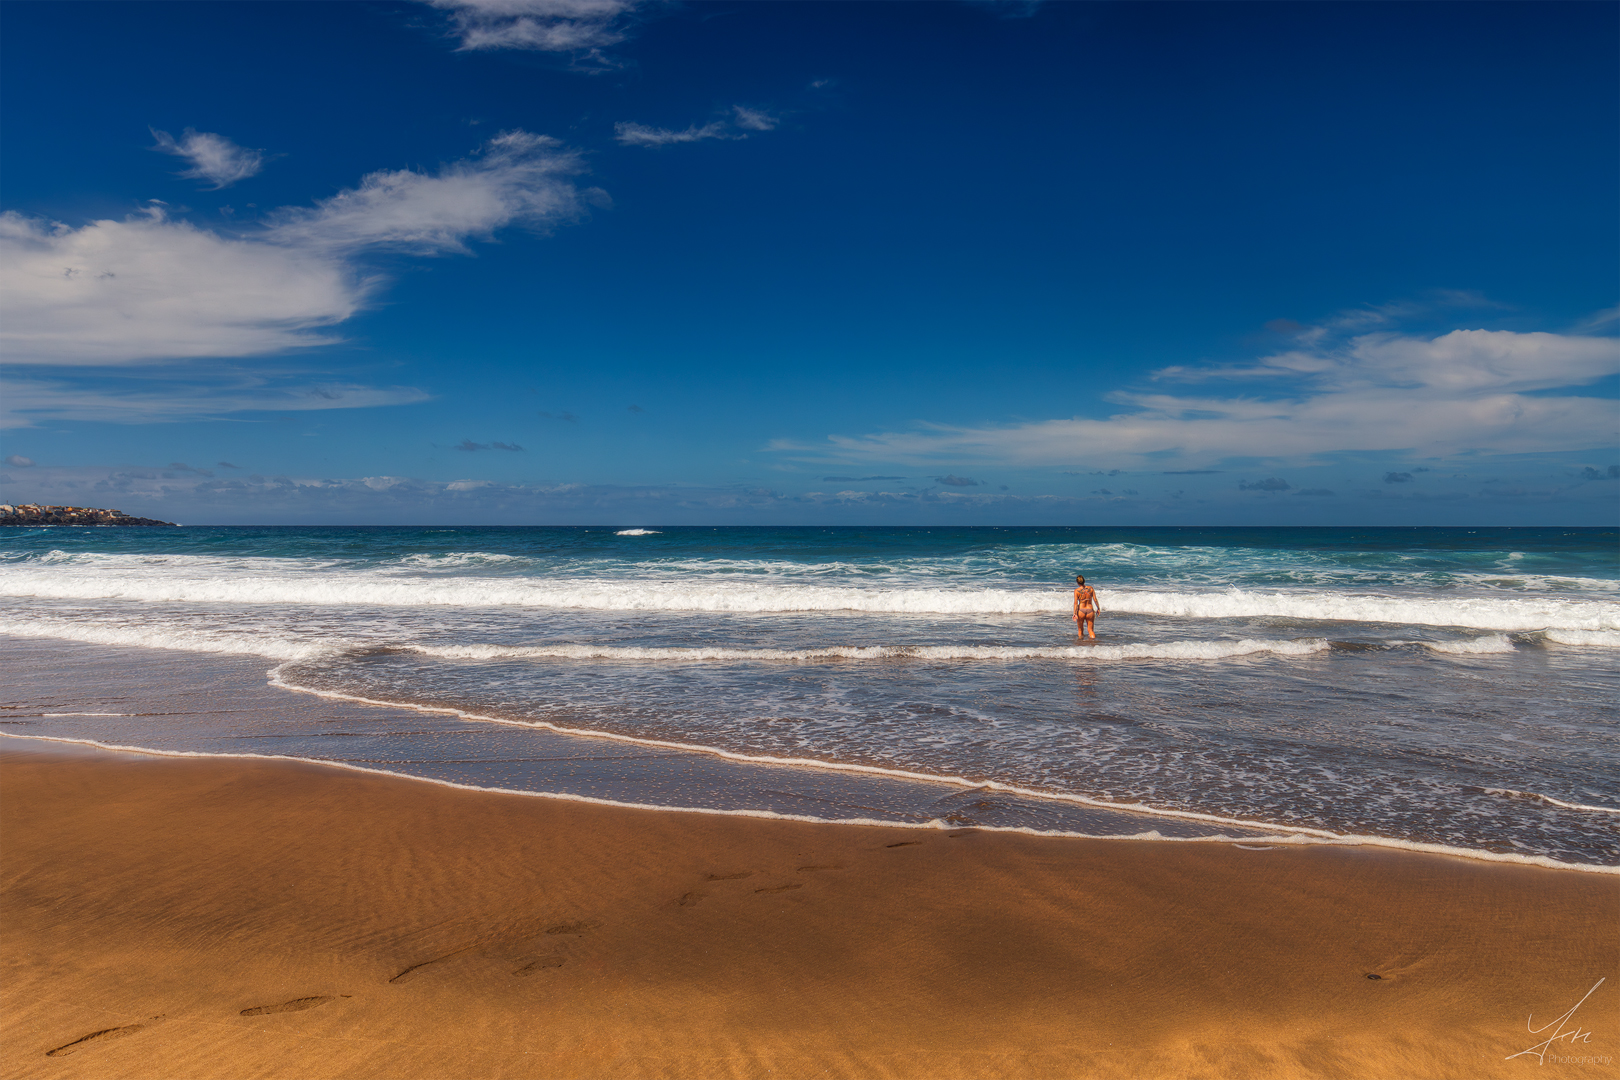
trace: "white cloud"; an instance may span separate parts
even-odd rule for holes
[[[629,146],[660,147],[673,144],[697,142],[710,139],[739,140],[748,138],[748,132],[764,132],[774,130],[779,122],[779,118],[763,110],[737,105],[732,107],[730,119],[712,121],[701,126],[691,125],[684,129],[658,128],[634,122],[620,122],[615,125],[616,138],[620,144]]]
[[[626,35],[622,24],[638,8],[646,5],[640,0],[425,0],[433,6],[450,12],[461,50],[512,49],[577,54],[604,66],[607,62],[601,50],[623,41]]]
[[[1256,522],[1256,507],[1265,515],[1330,513],[1339,523],[1434,524],[1437,512],[1449,523],[1605,523],[1612,517],[1613,486],[1562,469],[1561,477],[1548,477],[1544,463],[1530,468],[1509,462],[1515,485],[1466,483],[1438,491],[1432,483],[1387,486],[1368,476],[1376,490],[1341,491],[1341,499],[1322,487],[1276,497],[1245,492],[1229,481],[1200,493],[1136,491],[1029,495],[976,490],[792,491],[740,483],[644,485],[508,482],[470,476],[446,481],[386,475],[344,478],[255,474],[253,462],[222,477],[179,462],[141,467],[47,466],[0,474],[0,501],[112,506],[137,514],[194,523],[330,523],[573,524],[759,524],[816,520],[831,524],[964,523],[1072,524],[1076,520],[1134,523]]]
[[[11,364],[102,365],[196,358],[258,355],[329,343],[335,339],[318,331],[350,317],[359,308],[367,287],[349,266],[326,252],[223,236],[168,217],[159,206],[121,221],[101,219],[78,228],[26,218],[12,211],[0,215],[0,347]]]
[[[1573,332],[1580,333],[1591,333],[1612,327],[1620,320],[1620,304],[1594,313],[1576,326]]]
[[[739,137],[731,133],[729,125],[716,121],[700,127],[693,125],[681,130],[657,128],[633,122],[620,122],[615,125],[617,141],[623,145],[632,146],[657,147],[674,144],[695,142],[710,139],[733,139]]]
[[[1620,369],[1620,343],[1611,338],[1582,337],[1545,333],[1516,333],[1507,331],[1457,330],[1428,341],[1393,335],[1371,335],[1354,340],[1348,358],[1328,373],[1332,386],[1386,386],[1419,388],[1446,394],[1507,391],[1522,392],[1586,385]]]
[[[1342,390],[1382,386],[1458,393],[1482,389],[1532,391],[1587,384],[1614,372],[1620,351],[1613,339],[1552,334],[1459,329],[1430,340],[1387,333],[1361,335],[1337,352],[1290,351],[1261,359],[1254,365],[1236,368],[1165,368],[1153,373],[1153,378],[1179,381],[1310,376],[1322,387]]]
[[[134,378],[88,386],[76,381],[28,378],[0,380],[0,398],[4,403],[0,428],[32,427],[41,422],[69,420],[126,423],[146,423],[205,418],[247,411],[315,411],[401,405],[427,400],[431,396],[418,388],[405,386],[380,387],[344,382],[308,382],[283,378],[276,380],[244,372],[223,372],[205,380]]]
[[[756,131],[771,131],[779,124],[779,118],[765,111],[738,105],[733,107],[736,126],[744,129]]]
[[[264,167],[265,157],[262,151],[241,147],[228,138],[214,133],[198,132],[188,127],[178,142],[167,132],[151,129],[158,144],[153,148],[183,158],[191,163],[191,168],[180,173],[181,177],[209,181],[212,190],[218,190],[259,173]]]
[[[569,178],[583,170],[579,152],[567,149],[557,139],[515,130],[496,137],[474,156],[443,167],[434,175],[407,170],[375,172],[364,177],[358,187],[321,201],[313,208],[284,208],[271,215],[265,239],[276,245],[305,250],[353,253],[365,248],[386,248],[424,254],[467,251],[466,238],[487,238],[504,226],[519,225],[538,229],[580,217],[585,197]]]
[[[116,365],[272,354],[334,342],[324,330],[353,316],[381,281],[362,267],[365,252],[385,249],[427,255],[468,250],[465,242],[513,225],[537,229],[576,219],[596,192],[579,190],[571,178],[582,169],[579,155],[549,137],[520,132],[503,133],[472,157],[445,166],[433,174],[405,170],[371,173],[358,186],[309,207],[273,211],[264,229],[231,237],[171,218],[160,205],[123,220],[100,220],[75,228],[7,212],[0,217],[0,344],[12,364]]]
[[[223,522],[353,521],[428,521],[533,523],[536,519],[595,523],[640,520],[707,522],[790,506],[802,510],[802,503],[769,490],[732,485],[591,485],[571,483],[505,483],[470,477],[447,481],[395,476],[341,478],[252,474],[215,478],[198,469],[170,466],[122,467],[41,467],[13,476],[0,475],[0,501],[115,506],[130,512],[162,510],[168,520]]]
[[[1147,466],[1202,465],[1236,457],[1300,461],[1334,452],[1381,451],[1440,456],[1464,452],[1531,453],[1612,445],[1620,422],[1612,400],[1542,391],[1585,385],[1620,370],[1620,344],[1613,340],[1541,333],[1459,330],[1429,340],[1388,334],[1364,335],[1334,354],[1290,353],[1268,358],[1254,367],[1200,373],[1168,368],[1160,376],[1287,377],[1297,384],[1293,393],[1280,397],[1234,397],[1120,393],[1108,397],[1128,410],[1104,419],[1055,419],[1001,427],[920,426],[918,430],[851,437],[834,435],[821,447],[780,441],[771,448],[831,460],[909,463],[968,460],[1029,465]]]

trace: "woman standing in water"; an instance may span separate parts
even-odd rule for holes
[[[1095,615],[1100,609],[1095,590],[1086,585],[1084,576],[1077,576],[1073,602],[1073,616],[1077,624],[1077,636],[1081,641],[1085,641],[1085,635],[1088,630],[1092,641],[1096,640],[1094,624]]]

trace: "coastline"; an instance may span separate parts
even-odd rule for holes
[[[1055,838],[968,830],[924,831],[642,810],[486,792],[280,760],[160,757],[2,740],[7,1076],[1143,1076],[1509,1076],[1523,1071],[1528,1016],[1554,1017],[1607,977],[1581,1010],[1594,1035],[1582,1053],[1612,1053],[1620,892],[1613,877],[1387,850]],[[130,1028],[57,1053],[92,1032]]]
[[[1352,833],[1019,787],[998,781],[803,758],[740,753],[705,745],[425,704],[387,701],[289,683],[282,676],[285,662],[265,671],[263,654],[196,653],[5,634],[14,699],[0,735],[154,755],[302,762],[499,794],[566,799],[633,809],[745,816],[767,819],[937,829],[962,827],[1057,837],[1208,843],[1362,846],[1620,876],[1620,864],[1567,861],[1539,855]],[[449,756],[409,745],[422,738],[458,740]],[[95,717],[106,733],[59,728],[64,718]],[[1615,812],[1520,792],[1506,792],[1600,815]],[[145,716],[164,718],[156,737],[138,728]],[[313,740],[282,734],[289,727],[335,736]]]

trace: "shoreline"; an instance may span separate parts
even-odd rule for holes
[[[1545,856],[1516,855],[1371,836],[1341,835],[1309,827],[1286,827],[1134,805],[1111,804],[1083,797],[1053,794],[1001,784],[795,759],[761,759],[705,748],[567,728],[541,722],[529,723],[488,718],[445,707],[403,705],[338,694],[324,695],[364,704],[452,715],[473,721],[542,728],[573,737],[602,739],[707,754],[742,763],[839,772],[852,772],[972,790],[993,790],[1140,816],[1148,820],[1161,817],[1254,830],[1258,835],[1207,834],[1169,837],[1153,830],[1132,834],[1104,835],[1021,826],[951,824],[940,817],[926,822],[873,818],[826,818],[767,810],[670,805],[607,799],[574,793],[482,786],[434,777],[359,765],[339,760],[281,755],[155,749],[64,737],[28,735],[0,731],[0,752],[8,740],[41,742],[118,754],[132,754],[174,759],[277,762],[333,769],[492,795],[555,800],[627,810],[797,822],[806,824],[939,831],[966,829],[979,832],[1101,842],[1255,844],[1285,847],[1362,848],[1587,874],[1620,876],[1620,865],[1568,863]],[[273,685],[297,693],[300,689],[278,683]],[[1578,807],[1596,812],[1617,812],[1595,807]]]
[[[455,788],[284,761],[139,755],[2,740],[7,1076],[497,1076],[1514,1076],[1528,1015],[1555,1016],[1606,976],[1582,1011],[1600,1046],[1620,988],[1620,890],[1606,877],[1387,850],[1083,840],[964,830],[899,833],[888,828],[627,809]]]
[[[262,654],[193,653],[156,648],[7,635],[18,664],[14,673],[20,703],[7,733],[22,738],[51,738],[123,752],[258,758],[311,762],[492,792],[580,799],[616,806],[798,820],[939,828],[966,827],[1072,838],[1235,841],[1305,846],[1368,847],[1600,874],[1620,875],[1620,864],[1343,832],[1306,824],[1281,824],[1023,787],[999,781],[919,773],[880,766],[745,754],[714,747],[533,720],[518,720],[449,706],[392,702],[287,682],[279,676],[286,662],[264,669]],[[335,722],[386,737],[391,725],[431,722],[437,732],[461,731],[489,749],[459,748],[489,758],[489,768],[448,766],[406,749],[404,758],[380,766],[364,754],[312,752],[308,739],[272,748],[263,736],[296,715],[306,731]],[[135,740],[113,726],[101,737],[84,730],[48,736],[50,716],[135,717],[144,714],[194,717],[190,736]],[[1614,811],[1503,788],[1497,798],[1530,798],[1607,823]],[[110,696],[76,690],[61,698],[61,672],[72,683],[96,685],[116,672],[118,685],[143,687]],[[267,752],[241,754],[239,741],[211,738],[204,731],[248,729]],[[605,744],[627,748],[644,766],[594,764]],[[517,771],[499,764],[509,755],[557,765],[524,765]],[[228,724],[212,712],[222,707],[235,710]],[[53,708],[93,710],[51,714]]]

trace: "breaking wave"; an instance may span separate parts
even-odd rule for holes
[[[1464,655],[1477,654],[1510,653],[1516,650],[1513,643],[1506,635],[1490,635],[1477,638],[1446,642],[1426,641],[1418,643],[1435,652]]]
[[[1055,659],[1218,659],[1264,652],[1295,657],[1326,651],[1330,645],[1323,639],[1270,641],[1246,639],[1233,641],[1189,641],[1168,643],[1045,647],[989,646],[841,646],[806,649],[775,649],[620,647],[588,645],[510,646],[497,645],[409,646],[408,651],[439,658],[485,660],[528,659],[586,659],[646,661],[774,661],[783,662],[912,660],[978,660],[1005,661]]]
[[[56,619],[0,619],[0,634],[66,639],[93,644],[145,647],[197,652],[255,655],[283,662],[360,650],[391,649],[442,659],[487,660],[549,659],[700,662],[707,661],[759,661],[784,662],[914,660],[1043,660],[1218,659],[1261,653],[1304,657],[1330,648],[1323,639],[1198,641],[1051,647],[985,646],[833,646],[809,649],[745,649],[721,647],[623,647],[569,644],[518,646],[487,644],[451,645],[399,645],[351,639],[293,640],[270,633],[255,634],[103,624]]]
[[[1545,639],[1556,643],[1568,645],[1620,647],[1620,630],[1602,629],[1590,630],[1586,629],[1554,628],[1546,631],[1544,635]]]
[[[14,563],[0,570],[0,595],[72,600],[109,599],[144,601],[382,607],[463,606],[638,611],[770,613],[851,611],[874,614],[1049,614],[1069,611],[1069,592],[1034,588],[845,587],[752,580],[575,578],[428,576],[373,570],[334,571],[318,564],[295,569],[278,560],[251,560],[279,565],[200,566],[166,561],[140,567],[85,564],[69,567]],[[1403,597],[1318,591],[1268,592],[1234,589],[1204,591],[1099,590],[1104,612],[1207,619],[1258,618],[1443,626],[1502,631],[1620,632],[1620,603],[1548,597]],[[1609,644],[1611,639],[1571,641],[1567,644]]]

